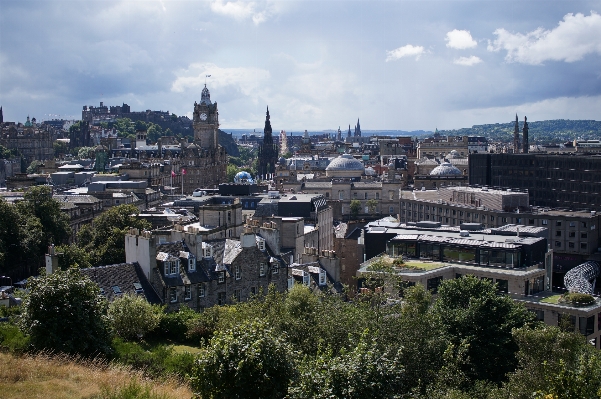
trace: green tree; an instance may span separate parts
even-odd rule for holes
[[[368,199],[370,200],[366,201],[366,205],[368,209],[370,214],[371,214],[375,213],[378,205],[378,201],[374,199]]]
[[[89,159],[94,157],[94,148],[92,147],[81,147],[78,152],[77,157],[80,159]]]
[[[482,280],[472,276],[465,276],[458,279],[446,280],[439,287],[437,299],[433,307],[434,315],[441,324],[442,329],[449,341],[457,348],[467,347],[466,363],[462,365],[462,370],[470,381],[485,380],[496,382],[502,381],[507,373],[514,370],[517,364],[515,354],[519,348],[512,335],[512,329],[522,327],[534,321],[532,313],[527,311],[524,306],[513,301],[510,297],[498,294],[497,286],[488,280]]]
[[[106,301],[100,294],[99,287],[76,269],[72,268],[66,271],[57,271],[50,275],[43,274],[39,277],[30,281],[29,285],[30,293],[23,305],[22,325],[24,329],[31,337],[31,342],[36,348],[56,351],[70,354],[89,355],[109,352],[109,335],[106,318]]]
[[[178,118],[176,114],[174,113],[172,113],[170,117],[171,118],[171,122],[177,122],[178,120]]]
[[[350,212],[353,219],[356,219],[361,210],[361,202],[358,200],[351,200],[350,205]]]
[[[37,160],[33,160],[27,168],[26,171],[27,174],[34,174],[38,173],[38,170],[41,165],[43,165],[43,163],[41,161]]]
[[[61,155],[70,153],[69,152],[69,147],[67,143],[60,141],[56,141],[53,143],[54,153],[54,157],[58,158]]]
[[[23,228],[22,225],[22,220],[16,207],[10,204],[2,198],[0,198],[0,274],[9,274],[8,272],[13,269],[21,263],[22,245],[23,244],[22,237]]]
[[[52,243],[59,244],[66,242],[71,233],[68,215],[61,211],[60,203],[52,197],[53,193],[52,187],[48,186],[33,186],[24,195],[24,201],[18,202],[17,207],[21,215],[32,215],[39,219],[42,226],[44,235],[42,245],[44,248]]]
[[[237,173],[239,172],[239,168],[232,164],[228,164],[226,168],[226,171],[227,181],[231,183],[234,182],[234,178]]]
[[[156,124],[150,123],[148,128],[147,131],[147,136],[151,143],[156,143],[161,136],[163,135],[163,132],[162,127]]]
[[[155,329],[159,324],[161,317],[159,312],[141,296],[133,295],[124,295],[114,300],[109,306],[108,311],[108,318],[112,331],[118,336],[124,339],[129,340],[141,339],[149,332]]]
[[[288,346],[281,336],[274,334],[264,321],[254,320],[242,323],[229,330],[217,332],[210,341],[208,346],[200,353],[191,378],[191,385],[194,392],[203,398],[271,398],[278,399],[286,396],[290,379],[292,378],[294,370]]]
[[[516,370],[509,374],[509,379],[502,389],[495,392],[494,398],[510,398],[523,399],[551,397],[556,398],[568,398],[572,399],[597,398],[601,387],[601,357],[596,349],[588,344],[582,335],[572,332],[564,332],[559,327],[541,325],[536,328],[523,328],[513,331],[520,350],[517,354],[518,366]]]
[[[343,398],[388,398],[397,397],[402,390],[404,367],[400,364],[396,353],[380,349],[375,339],[369,336],[369,332],[366,330],[357,345],[350,351],[344,351],[338,356],[333,356],[331,351],[322,352],[314,359],[306,358],[300,367],[298,381],[290,390],[290,398],[314,398],[318,399]]]
[[[0,159],[9,159],[13,157],[18,155],[18,151],[16,149],[10,150],[5,147],[1,145],[0,146]]]
[[[90,254],[84,249],[75,244],[71,244],[67,245],[56,246],[55,252],[62,254],[59,258],[59,265],[60,269],[65,270],[69,269],[71,267],[76,267],[81,269],[93,267],[90,260]]]
[[[151,223],[137,217],[139,211],[133,204],[114,206],[94,219],[92,223],[85,226],[78,232],[79,245],[85,249],[91,256],[91,261],[94,266],[120,263],[125,262],[125,235],[130,227],[142,230],[151,228]]]
[[[135,138],[135,126],[131,119],[127,118],[121,118],[117,120],[116,120],[114,124],[114,126],[117,130],[117,135],[120,137],[127,137],[133,135]]]

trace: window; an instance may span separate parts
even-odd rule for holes
[[[508,280],[500,279],[498,279],[496,280],[498,291],[504,293],[508,293]]]
[[[325,194],[326,198],[329,198],[330,194],[331,193],[327,192]]]
[[[234,292],[234,297],[237,302],[240,302],[241,300],[241,289],[236,289]]]
[[[558,220],[558,222],[557,220],[555,224],[557,227],[561,227],[562,223],[562,222]]]
[[[587,233],[581,233],[581,239],[587,239]]]
[[[479,214],[474,214],[474,218],[477,219],[479,219]]]
[[[459,215],[461,218],[464,214],[464,212],[463,211],[459,211]]]
[[[389,193],[389,200],[393,200],[394,198],[394,191],[391,190],[387,193]]]
[[[177,274],[179,271],[179,260],[172,262],[171,263],[171,274]]]
[[[260,264],[259,271],[259,275],[261,276],[265,276],[266,274],[266,264],[262,262]]]
[[[250,290],[251,296],[253,296],[257,295],[257,287],[253,287],[255,286],[251,287],[250,286]]]
[[[531,225],[534,225],[535,223],[534,219],[528,219],[528,223]]]
[[[495,220],[495,217],[491,215],[490,218],[490,220],[491,222]]]
[[[171,266],[170,262],[164,262],[164,273],[165,275],[169,275],[171,272]]]
[[[222,271],[218,272],[218,283],[224,283],[225,279],[225,271]]]
[[[569,242],[568,245],[569,248],[574,248],[575,246],[576,245],[572,242]]]
[[[471,213],[467,212],[466,215],[467,218],[470,218],[471,217]]]
[[[542,219],[541,222],[542,225],[546,225],[548,224],[548,220],[546,219]]]
[[[272,266],[272,274],[278,274],[279,272],[279,267],[278,263],[273,263]]]
[[[113,286],[111,287],[115,295],[118,295],[122,293],[122,292],[119,286]]]
[[[190,257],[188,260],[188,270],[191,272],[195,271],[196,267],[195,257]]]
[[[379,199],[379,194],[377,191],[375,194],[375,199],[379,200],[377,199]]]
[[[192,299],[191,286],[189,285],[185,285],[185,300],[190,300]]]
[[[443,277],[442,276],[433,278],[427,280],[427,288],[430,292],[431,290],[433,294],[436,294],[439,286],[441,283],[443,279]]]
[[[555,241],[555,246],[557,247],[561,247],[561,241]]]
[[[201,297],[205,297],[205,290],[206,292],[205,284],[202,283],[198,285],[198,296]]]
[[[240,267],[241,266],[237,265],[235,267],[235,278],[236,280],[240,280],[241,278],[241,274]]]
[[[218,298],[218,305],[225,305],[226,303],[226,293],[224,292],[219,292],[218,295],[217,300]]]
[[[568,235],[570,238],[574,238],[576,235],[577,234],[573,231],[572,231],[568,233]]]
[[[587,222],[581,222],[582,227],[585,228],[587,227]]]
[[[344,193],[343,191],[339,191],[339,199],[342,200],[344,199]]]
[[[368,193],[366,193],[368,192],[364,193],[364,199],[368,199]]]
[[[169,289],[169,299],[171,303],[173,303],[177,302],[177,291],[176,287],[173,287]]]
[[[580,246],[581,249],[587,249],[587,243],[581,243]]]
[[[562,232],[558,230],[558,232],[557,230],[555,236],[557,237],[561,237],[562,233],[561,235]]]
[[[356,199],[357,198],[357,194],[355,191],[353,194],[353,198]]]
[[[390,214],[394,214],[394,207],[392,206],[389,207],[389,212]]]
[[[575,227],[575,222],[574,221],[570,221],[569,223],[569,227]]]

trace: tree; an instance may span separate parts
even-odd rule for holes
[[[114,206],[94,219],[92,223],[85,226],[78,232],[79,244],[91,255],[91,262],[94,266],[120,263],[125,262],[125,235],[130,227],[142,230],[151,228],[151,224],[145,220],[137,218],[139,211],[133,204]]]
[[[288,346],[280,335],[274,334],[266,323],[257,319],[252,321],[247,321],[228,330],[217,332],[199,355],[191,377],[191,385],[194,392],[203,398],[271,398],[278,399],[286,396],[290,379],[293,375],[293,366]]]
[[[12,269],[21,262],[18,260],[21,253],[22,237],[22,229],[20,216],[16,207],[10,204],[2,198],[0,198],[0,274],[8,274],[8,271]]]
[[[353,219],[356,219],[358,215],[361,210],[361,202],[358,200],[351,200],[350,205],[350,212]]]
[[[77,157],[80,159],[89,159],[93,158],[94,154],[94,148],[92,147],[81,147],[78,152]]]
[[[90,260],[90,254],[84,249],[75,244],[71,244],[69,245],[62,245],[55,248],[56,253],[62,254],[59,258],[59,265],[60,269],[65,270],[69,269],[71,267],[76,267],[81,269],[93,267]]]
[[[159,312],[141,296],[133,295],[124,295],[114,300],[109,306],[108,311],[108,316],[111,327],[115,334],[124,339],[129,340],[140,339],[158,326],[161,318]]]
[[[71,233],[68,215],[61,211],[60,203],[52,197],[53,191],[51,186],[33,186],[24,195],[24,201],[17,203],[17,207],[21,215],[32,215],[39,219],[43,229],[44,235],[43,242],[41,243],[44,248],[52,243],[56,244],[60,244],[67,241]]]
[[[370,214],[376,213],[375,212],[377,208],[378,202],[378,201],[374,199],[371,199],[366,202],[366,205],[368,209]]]
[[[559,327],[541,325],[536,328],[522,328],[514,331],[514,337],[519,345],[518,360],[518,366],[515,372],[509,374],[509,381],[492,397],[497,398],[509,398],[524,399],[549,397],[582,399],[598,397],[601,386],[601,357],[596,349],[588,344],[582,335],[572,332],[564,332]]]
[[[61,155],[68,154],[69,152],[69,147],[67,143],[60,141],[56,141],[53,143],[54,153],[54,157],[57,158]]]
[[[519,348],[512,335],[512,330],[534,322],[534,317],[524,306],[513,301],[510,297],[498,294],[497,286],[488,280],[482,280],[472,276],[465,276],[458,279],[446,280],[439,287],[437,299],[433,307],[433,312],[448,340],[457,348],[467,347],[466,363],[462,364],[462,370],[470,381],[485,380],[496,382],[502,381],[507,373],[514,370],[517,363],[515,354]]]
[[[34,174],[38,172],[38,168],[43,164],[41,161],[37,160],[33,160],[27,168],[26,171],[27,174]]]
[[[26,332],[30,334],[32,344],[39,349],[53,350],[70,354],[90,355],[109,352],[109,336],[106,317],[106,300],[101,296],[99,287],[88,278],[80,273],[78,269],[72,268],[66,271],[57,271],[50,275],[43,273],[40,277],[30,280],[29,284],[30,294],[26,299],[23,306],[22,326]]]
[[[172,113],[170,117],[172,123],[173,122],[177,122],[178,120],[178,118],[176,114],[174,113]]]

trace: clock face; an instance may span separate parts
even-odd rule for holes
[[[208,120],[207,119],[207,114],[205,113],[201,113],[200,115],[200,119],[204,121]]]

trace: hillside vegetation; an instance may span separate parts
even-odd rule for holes
[[[597,139],[601,138],[601,121],[587,120],[569,120],[560,119],[556,120],[536,121],[528,122],[530,141],[539,144],[557,144],[576,139]],[[450,130],[442,130],[438,132],[443,135],[464,136],[483,136],[495,141],[507,142],[513,140],[513,134],[515,122],[513,121],[508,123],[500,123],[479,125],[475,125],[470,128],[466,128]],[[523,117],[519,122],[520,132],[522,131],[523,125]]]
[[[152,399],[191,398],[192,394],[188,387],[172,382],[160,383],[142,378],[141,374],[128,368],[110,365],[105,362],[77,361],[68,357],[53,357],[41,355],[19,357],[6,353],[0,353],[0,391],[3,399],[39,398],[50,399],[74,399],[145,398]]]

